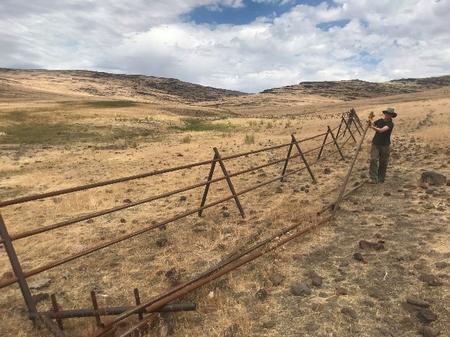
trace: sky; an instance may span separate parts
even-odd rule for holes
[[[382,81],[401,78],[436,76],[450,74],[450,0],[201,0],[0,0],[0,67],[13,68],[78,69],[168,77],[209,86],[252,92],[307,81],[358,79],[373,81]]]

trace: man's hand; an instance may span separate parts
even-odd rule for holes
[[[372,126],[370,127],[378,133],[383,133],[389,130],[389,127],[387,126],[382,127],[384,128],[378,128],[374,126]]]

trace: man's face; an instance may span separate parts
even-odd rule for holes
[[[385,121],[386,120],[390,120],[391,118],[391,116],[389,114],[383,113]]]

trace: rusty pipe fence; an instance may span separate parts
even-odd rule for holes
[[[66,318],[81,317],[95,317],[97,326],[102,327],[101,316],[112,315],[118,315],[123,312],[133,311],[142,320],[144,314],[151,312],[144,308],[139,309],[141,301],[138,290],[134,288],[135,307],[115,307],[99,308],[95,292],[91,292],[92,308],[69,310],[63,310],[58,303],[55,294],[51,296],[51,311],[39,312],[34,298],[29,287],[27,279],[35,275],[39,274],[100,250],[150,231],[164,226],[175,221],[194,214],[201,216],[204,210],[233,199],[240,214],[244,219],[245,215],[244,208],[240,200],[240,196],[277,181],[282,181],[286,177],[306,170],[314,184],[316,179],[311,167],[324,158],[324,151],[328,145],[334,145],[336,150],[328,153],[328,157],[338,153],[341,159],[346,159],[341,148],[350,140],[357,141],[353,131],[360,134],[363,126],[355,110],[353,109],[342,115],[339,126],[332,129],[328,126],[325,132],[317,135],[299,140],[292,133],[290,142],[232,155],[221,156],[219,149],[213,148],[214,154],[211,160],[198,162],[160,170],[63,189],[8,200],[0,201],[0,208],[92,189],[101,187],[198,167],[210,165],[208,180],[129,203],[85,214],[66,220],[17,233],[10,234],[3,218],[0,213],[0,245],[3,245],[10,261],[13,272],[13,277],[0,280],[0,289],[17,283],[27,308],[29,317],[33,322],[40,321],[56,336],[64,336],[62,320]],[[109,241],[82,250],[76,253],[44,265],[24,271],[14,246],[15,241],[34,236],[57,229],[67,227],[77,223],[148,203],[202,187],[203,193],[199,207],[181,213],[152,225],[117,237]],[[228,172],[225,162],[247,156],[287,147],[287,154],[285,158],[272,160],[267,163],[232,173]],[[235,177],[277,164],[283,164],[280,175],[237,192],[231,178]],[[207,203],[208,194],[211,184],[225,181],[232,195]],[[157,311],[168,311],[195,310],[195,305],[190,303],[160,305]],[[305,151],[301,149],[303,144],[315,140],[319,140],[323,137],[321,145]],[[299,168],[288,170],[289,162],[298,157],[303,166]],[[217,165],[223,173],[221,177],[213,178]],[[314,154],[313,162],[307,157]],[[351,135],[345,139],[346,132]],[[339,139],[345,140],[339,145]]]

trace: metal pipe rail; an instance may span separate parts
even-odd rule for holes
[[[189,164],[182,165],[165,169],[148,172],[124,177],[112,179],[94,183],[47,192],[35,194],[3,201],[0,201],[0,207],[14,205],[47,198],[91,189],[115,184],[144,178],[173,172],[211,164],[217,160],[213,159]],[[289,146],[292,143],[286,143],[241,153],[222,157],[223,161],[234,159],[244,156],[250,155],[281,148]],[[299,140],[299,143],[301,143],[318,138],[326,134],[327,133],[323,133]]]
[[[85,256],[102,249],[129,239],[155,229],[160,228],[168,224],[199,212],[199,211],[210,208],[217,205],[230,200],[234,198],[234,195],[231,195],[200,207],[182,213],[151,226],[146,227],[134,232],[124,235],[112,240],[90,248],[85,249],[67,257],[31,270],[27,272],[24,272],[24,277],[27,278],[49,270],[61,265],[72,261],[78,258]],[[237,192],[236,196],[242,195],[274,182],[278,181],[283,178],[307,169],[308,167],[304,166],[298,169],[286,172],[285,174],[253,186],[241,191]],[[18,277],[12,277],[14,278],[7,279],[0,282],[0,289],[18,282]],[[326,157],[323,157],[317,160],[309,164],[312,166]],[[298,154],[290,158],[293,158],[299,156]],[[334,152],[329,155],[335,154]],[[312,149],[317,150],[318,148]],[[284,158],[281,162],[285,160]]]
[[[209,184],[221,181],[226,179],[226,176],[221,177],[209,180],[172,191],[142,199],[137,201],[114,207],[86,214],[70,219],[23,232],[9,235],[12,241],[18,240],[64,227],[84,221],[112,213],[130,208],[175,195],[184,192],[208,185]],[[297,154],[292,156],[274,161],[261,165],[229,174],[229,177],[233,177],[258,170],[259,169],[275,165],[301,156]],[[304,152],[302,153],[307,154],[315,151],[320,148],[320,146]],[[4,242],[4,239],[0,239],[0,244]],[[324,145],[328,145],[332,143],[331,141]]]

